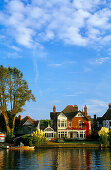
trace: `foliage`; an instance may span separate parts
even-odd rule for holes
[[[51,127],[51,120],[45,119],[47,120],[40,120],[40,129],[44,130],[44,129],[48,127],[49,124]]]
[[[39,129],[37,130],[31,134],[32,138],[32,144],[35,146],[47,143],[47,139],[44,134],[42,130]]]
[[[13,137],[15,123],[15,119],[17,114],[18,113],[23,111],[23,106],[25,105],[26,101],[30,101],[31,98],[34,102],[35,100],[35,98],[31,91],[28,87],[28,86],[27,82],[23,79],[23,75],[21,71],[14,67],[14,68],[9,67],[7,68],[1,65],[0,68],[0,110],[2,114],[4,117],[6,126],[7,136],[12,137]]]
[[[109,132],[109,140],[111,146],[111,129]]]
[[[98,132],[99,136],[106,134],[110,133],[109,132],[109,129],[105,127],[102,127],[100,131]]]
[[[100,137],[100,143],[104,145],[105,146],[109,145],[109,129],[105,127],[102,127],[100,131],[99,130],[98,134]]]

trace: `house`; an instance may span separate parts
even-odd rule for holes
[[[68,137],[66,138],[77,139],[82,139],[86,138],[89,134],[89,130],[91,130],[91,117],[87,115],[87,107],[85,104],[84,111],[82,111],[78,110],[78,106],[77,105],[71,106],[73,105],[68,105],[64,110],[60,112],[56,112],[56,108],[54,104],[53,111],[54,112],[50,112],[50,116],[52,124],[52,127],[56,133],[57,137],[59,138]]]
[[[102,117],[97,117],[97,124],[99,129],[102,127],[106,127],[110,129],[111,129],[111,103],[109,103],[109,107],[106,112]]]
[[[38,130],[36,129],[40,129],[40,121],[36,121],[30,117],[28,116],[27,116],[22,119],[21,120],[21,116],[19,116],[19,120],[20,124],[19,122],[19,127],[16,128],[15,133],[16,136],[20,136],[26,134],[31,134],[32,132]]]
[[[49,124],[48,127],[44,129],[44,133],[46,138],[48,138],[48,140],[52,140],[53,137],[54,139],[54,133],[55,135],[53,128],[49,127],[51,126]]]

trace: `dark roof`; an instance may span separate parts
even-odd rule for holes
[[[65,113],[63,112],[66,117],[70,120],[77,115],[78,112],[73,112]]]
[[[27,120],[32,124],[37,126],[39,121],[36,121],[28,116],[24,117],[21,121],[21,125],[23,125]]]
[[[57,116],[61,113],[62,113],[70,120],[77,115],[78,112],[79,112],[83,115],[85,116],[84,117],[88,120],[91,120],[91,117],[89,116],[86,117],[81,111],[75,111],[75,108],[71,105],[70,105],[66,106],[66,107],[63,111],[54,113],[52,112],[50,112],[50,115],[51,119],[57,118]]]
[[[53,118],[56,117],[62,112],[54,112],[56,113],[50,112],[50,115],[51,119],[55,119]]]
[[[110,107],[102,117],[102,120],[111,120],[111,109]]]
[[[69,106],[65,106],[67,107],[61,112],[65,113],[69,113],[74,112],[74,107],[71,105],[67,105]]]

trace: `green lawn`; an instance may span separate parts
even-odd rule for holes
[[[68,142],[64,141],[64,143],[67,143],[72,144],[70,143],[75,144],[99,144],[99,141],[84,141],[80,140],[82,141],[66,141]]]

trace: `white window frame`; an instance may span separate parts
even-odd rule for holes
[[[69,121],[69,127],[72,127],[72,121]]]

